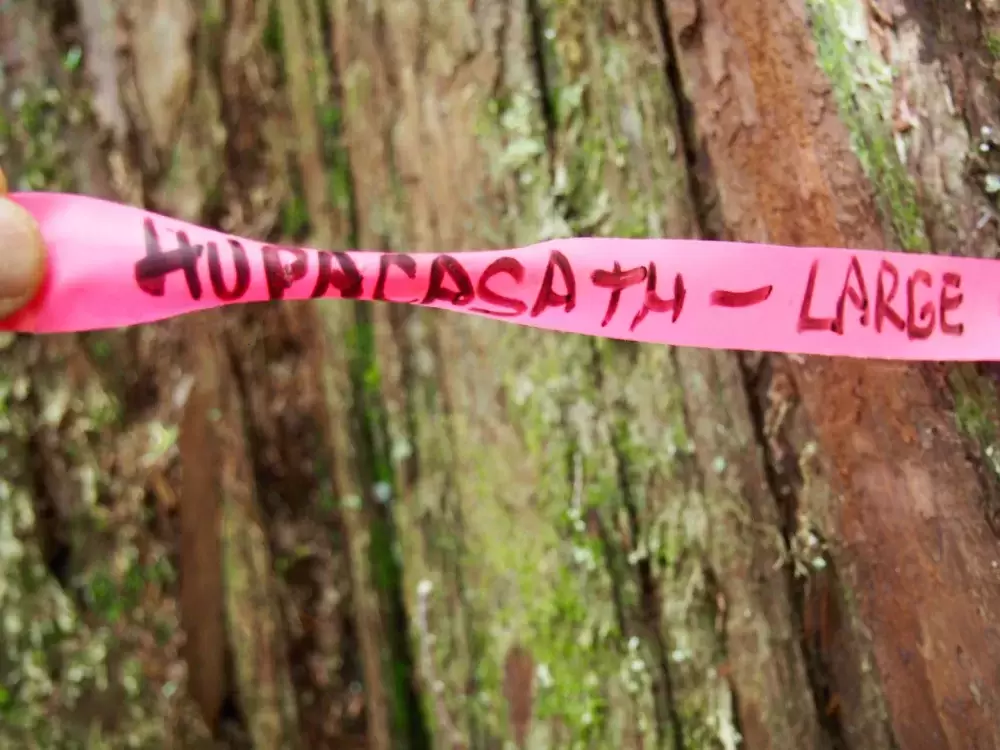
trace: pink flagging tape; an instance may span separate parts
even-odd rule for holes
[[[682,346],[904,360],[1000,360],[1000,263],[988,260],[870,251],[685,240],[584,238],[549,241],[521,249],[440,253],[337,252],[277,246],[225,234],[138,209],[84,196],[47,193],[23,193],[10,196],[37,218],[50,254],[48,274],[42,290],[31,307],[0,323],[1,330],[35,333],[87,331],[148,323],[227,304],[326,297],[396,302],[448,309],[548,330]]]

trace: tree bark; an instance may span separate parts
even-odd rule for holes
[[[19,503],[4,609],[11,631],[5,634],[3,746],[15,747],[211,747],[342,747],[365,741],[363,670],[357,657],[349,542],[337,504],[333,443],[317,349],[322,329],[314,311],[276,308],[213,313],[133,331],[39,340],[22,337],[6,342],[3,371],[17,386],[5,411],[13,428],[4,437],[11,457],[3,475]],[[288,169],[301,151],[287,124],[295,121],[290,86],[282,72],[287,41],[269,3],[118,2],[15,3],[0,12],[3,70],[2,158],[14,189],[70,189],[145,206],[185,219],[263,238],[305,241],[309,229]]]
[[[989,366],[918,365],[655,347],[528,330],[433,310],[332,301],[236,309],[114,334],[3,341],[0,510],[3,628],[0,738],[12,746],[150,746],[452,748],[628,747],[862,750],[1000,747],[997,530],[1000,517],[997,379]],[[991,0],[524,0],[252,0],[23,3],[0,17],[4,107],[0,152],[14,187],[76,190],[134,203],[239,234],[290,244],[408,251],[508,247],[575,235],[687,237],[995,256],[1000,8]]]

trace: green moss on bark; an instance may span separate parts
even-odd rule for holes
[[[866,174],[874,186],[879,210],[891,228],[891,235],[906,251],[925,252],[930,249],[913,182],[899,156],[893,124],[893,69],[872,47],[868,35],[869,16],[859,0],[807,0],[819,61],[830,80],[841,117],[849,129],[853,148]]]

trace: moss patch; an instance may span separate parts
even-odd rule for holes
[[[893,72],[890,65],[872,49],[868,36],[868,18],[863,5],[855,0],[807,0],[819,61],[831,82],[841,116],[849,128],[854,152],[875,188],[878,207],[900,247],[909,251],[926,252],[930,249],[913,182],[899,157],[892,125],[893,89]]]
[[[512,637],[528,646],[536,663],[536,719],[543,724],[558,722],[570,737],[592,743],[643,742],[671,748],[678,733],[687,747],[733,747],[739,734],[733,725],[731,698],[715,671],[719,650],[700,566],[707,516],[685,487],[682,466],[692,450],[684,425],[682,399],[670,348],[512,330],[510,351],[521,350],[524,363],[507,373],[507,393],[537,475],[532,503],[518,517],[534,539],[530,545],[502,537],[483,542],[490,569],[510,571],[519,593],[511,605],[494,614],[507,632],[489,645],[499,663]],[[492,160],[498,183],[518,185],[516,201],[508,208],[510,243],[521,245],[568,236],[679,236],[689,231],[684,166],[674,159],[673,134],[662,127],[675,119],[656,59],[629,19],[616,19],[632,32],[609,33],[583,2],[542,2],[546,91],[532,84],[510,89],[489,105],[483,130],[500,149]],[[500,692],[501,676],[485,669],[481,676],[488,693]],[[664,609],[651,619],[644,609],[650,594]],[[675,695],[668,701],[664,687],[668,670]]]

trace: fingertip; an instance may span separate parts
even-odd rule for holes
[[[45,250],[43,240],[35,219],[21,206],[6,198],[0,197],[0,318],[8,316],[28,304],[38,292],[44,275],[45,261]]]

